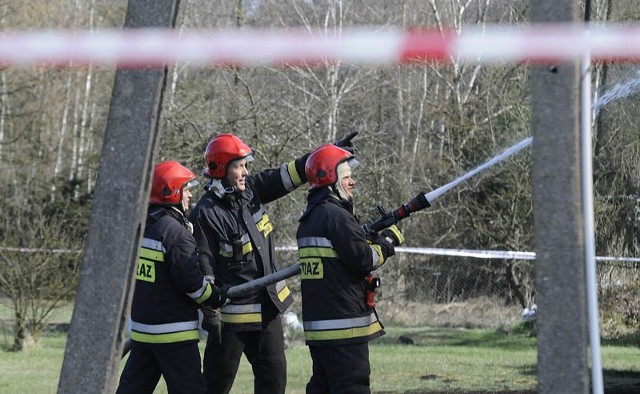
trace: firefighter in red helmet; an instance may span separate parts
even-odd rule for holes
[[[307,208],[299,220],[297,238],[301,270],[302,311],[305,340],[309,348],[313,363],[313,372],[306,388],[306,393],[370,393],[370,371],[368,342],[385,333],[369,296],[373,289],[370,273],[384,264],[388,258],[394,255],[394,247],[405,241],[402,232],[394,225],[378,234],[366,234],[353,211],[353,193],[356,183],[351,173],[359,164],[352,153],[333,145],[324,145],[313,152],[307,160],[305,170],[310,186]]]
[[[274,225],[264,208],[266,204],[286,195],[308,181],[304,169],[308,154],[274,169],[269,169],[250,175],[248,166],[253,160],[251,148],[238,137],[231,134],[219,134],[210,141],[204,153],[206,167],[205,174],[210,179],[206,186],[207,190],[191,214],[195,235],[200,252],[200,265],[205,275],[214,277],[216,285],[225,288],[241,284],[278,271],[273,236]],[[283,331],[280,315],[293,301],[286,282],[282,281],[261,291],[235,299],[220,309],[221,330],[213,310],[205,314],[202,325],[209,333],[204,356],[203,367],[208,393],[228,393],[231,389],[243,352],[251,364],[254,375],[254,393],[285,393],[286,383],[286,364]],[[348,147],[356,132],[336,143]]]
[[[176,161],[165,161],[156,165],[154,170],[147,217],[138,263],[131,313],[131,331],[132,347],[121,377],[117,393],[153,393],[161,375],[164,377],[169,393],[205,393],[205,383],[202,375],[198,341],[198,308],[204,306],[217,307],[225,301],[223,293],[206,280],[199,268],[196,242],[192,234],[192,227],[185,215],[192,195],[189,188],[198,184],[195,174]]]

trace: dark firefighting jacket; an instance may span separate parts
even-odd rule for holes
[[[276,260],[273,232],[274,226],[268,216],[264,205],[288,194],[307,181],[304,171],[304,167],[308,154],[277,169],[266,170],[246,177],[246,190],[241,193],[231,193],[220,198],[211,189],[201,198],[191,215],[191,220],[194,225],[194,234],[200,250],[200,265],[204,273],[215,277],[215,286],[227,288],[254,280],[277,271],[279,267]],[[261,330],[262,322],[274,317],[273,313],[283,312],[290,306],[293,300],[285,281],[281,281],[260,291],[237,298],[221,308],[221,317],[227,328],[239,331]],[[270,306],[268,302],[275,305],[277,312]],[[263,310],[264,306],[268,306],[270,311]],[[263,316],[263,313],[269,313],[273,316]]]
[[[368,242],[364,231],[353,213],[351,203],[337,200],[326,187],[311,190],[308,197],[308,206],[300,221],[297,236],[301,270],[302,309],[303,323],[306,343],[311,346],[334,345],[366,342],[385,334],[374,310],[366,305],[367,290],[365,278],[369,273],[384,264],[387,255],[380,246]]]
[[[151,206],[146,221],[146,226],[142,242],[136,275],[136,281],[131,310],[131,337],[134,341],[151,345],[198,340],[198,307],[209,300],[212,293],[212,287],[205,279],[199,268],[196,241],[186,227],[187,221],[183,214],[175,208],[168,206]]]

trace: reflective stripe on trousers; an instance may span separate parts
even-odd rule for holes
[[[366,337],[375,334],[383,329],[373,312],[369,315],[363,317],[343,319],[304,321],[303,324],[306,340],[331,340],[355,338]]]
[[[171,323],[153,325],[134,322],[131,323],[131,336],[132,340],[139,342],[155,344],[159,344],[179,342],[198,339],[198,320],[194,321]]]
[[[248,323],[261,323],[262,321],[261,304],[253,304],[239,305],[229,304],[221,308],[222,321],[226,323],[233,323],[237,324]]]

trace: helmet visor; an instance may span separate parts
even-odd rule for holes
[[[183,187],[186,188],[192,188],[198,185],[199,185],[200,182],[198,180],[194,179],[194,180],[189,181],[185,183]]]

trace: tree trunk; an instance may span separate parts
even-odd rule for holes
[[[9,109],[7,89],[7,84],[6,75],[4,72],[0,72],[0,161],[2,160],[3,146],[4,137],[5,133],[5,128],[6,120],[9,114]]]
[[[15,315],[15,328],[14,341],[13,345],[10,350],[16,352],[24,350],[26,341],[28,336],[28,331],[26,325],[26,321],[22,312],[16,307],[14,317]]]

